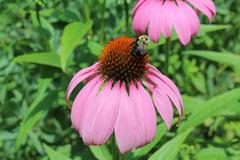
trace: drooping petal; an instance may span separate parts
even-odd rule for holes
[[[155,67],[150,64],[148,64],[148,70],[156,75],[163,81],[172,89],[179,99],[180,103],[181,103],[181,107],[183,107],[183,102],[180,92],[178,88],[171,79],[164,75]]]
[[[123,83],[122,87],[121,85],[120,94],[119,109],[116,122],[114,132],[115,130],[115,135],[118,146],[121,153],[127,152],[128,151],[136,146],[136,136],[139,136],[142,132],[139,132],[139,128],[141,130],[141,129],[137,124],[135,116],[133,103],[127,93],[124,83]]]
[[[71,119],[73,126],[76,130],[78,130],[80,125],[80,121],[83,115],[85,104],[87,98],[92,91],[96,84],[99,79],[99,77],[95,77],[95,78],[88,82],[82,89],[78,94],[75,99],[72,106],[71,113]]]
[[[164,95],[161,91],[160,92],[158,88],[157,88],[153,90],[153,100],[156,107],[161,116],[165,123],[168,129],[170,129],[172,123],[173,117],[173,107],[171,102],[169,98],[165,93]]]
[[[165,37],[170,37],[172,33],[173,23],[173,19],[175,15],[174,14],[175,12],[174,5],[173,3],[169,1],[165,1],[163,5],[162,3],[162,9],[161,16],[162,14],[162,19],[160,19],[160,24],[164,24],[162,26],[162,32]]]
[[[134,13],[132,23],[132,27],[133,31],[139,35],[140,35],[144,34],[147,29],[149,21],[150,18],[153,12],[152,8],[154,1],[144,1],[138,8]]]
[[[153,42],[158,42],[160,37],[161,32],[161,28],[164,26],[162,14],[163,12],[161,1],[157,1],[155,6],[153,6],[153,10],[157,11],[155,12],[155,16],[151,16],[150,19],[148,31],[148,34],[150,38]]]
[[[148,143],[151,142],[155,134],[156,130],[156,114],[152,100],[149,93],[144,89],[141,83],[138,83],[138,88],[132,84],[130,86],[130,97],[133,103],[133,105],[138,125],[143,131],[141,132],[145,133],[143,135],[144,137],[140,139],[137,139],[137,146],[135,147],[138,147]]]
[[[82,135],[83,127],[83,122],[87,112],[88,112],[90,104],[96,102],[96,98],[99,92],[100,88],[103,83],[103,82],[99,77],[99,79],[96,84],[92,89],[90,93],[87,97],[79,97],[79,102],[81,98],[82,99],[86,99],[83,101],[85,101],[83,105],[85,105],[82,108],[81,115],[80,113],[79,127],[78,132],[79,130],[80,135]]]
[[[143,4],[145,4],[143,3],[147,0],[137,0],[137,2],[134,8],[133,9],[132,15],[134,16],[135,13],[139,7]]]
[[[215,15],[216,13],[216,8],[213,2],[211,1],[213,0],[203,0],[205,1],[201,0],[202,1],[196,0],[186,0],[189,2],[198,9],[204,14],[208,17],[208,18],[210,22]]]
[[[80,82],[93,75],[94,73],[95,75],[95,72],[97,68],[98,67],[96,67],[98,63],[95,63],[95,64],[89,67],[83,69],[76,73],[70,82],[68,87],[67,89],[66,96],[66,100],[69,101],[69,98],[71,94],[74,89]]]
[[[186,3],[181,0],[178,0],[177,2],[179,7],[181,7],[182,11],[185,15],[189,23],[191,30],[191,35],[196,35],[199,31],[200,26],[200,22],[196,12]]]
[[[92,100],[92,103],[89,104],[89,108],[85,114],[82,133],[83,140],[86,144],[90,144],[99,145],[106,143],[113,131],[117,115],[119,104],[119,91],[120,87],[119,83],[115,84],[113,88],[111,88],[112,86],[112,82],[108,82],[106,85],[100,92],[97,96],[95,100]]]
[[[183,110],[183,106],[181,102],[181,96],[179,97],[169,85],[171,85],[171,84],[163,80],[154,73],[149,72],[146,76],[148,78],[156,84],[155,88],[156,87],[157,88],[163,93],[167,95],[168,95],[168,96],[176,107],[179,113],[180,119],[182,116]]]
[[[183,8],[181,6],[177,6],[173,0],[171,4],[175,12],[175,15],[173,19],[173,24],[177,34],[182,44],[186,45],[189,44],[189,43],[191,39],[191,30],[190,26],[189,21],[186,16],[182,10]]]

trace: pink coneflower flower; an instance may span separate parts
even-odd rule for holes
[[[216,14],[216,9],[215,5],[212,0],[138,0],[136,5],[133,11],[133,20],[132,27],[134,32],[140,35],[145,33],[148,28],[148,34],[153,42],[157,42],[162,34],[166,37],[170,37],[172,33],[172,29],[174,28],[182,44],[186,45],[190,42],[191,36],[195,35],[199,32],[199,28],[200,24],[198,16],[195,10],[188,5],[190,4],[198,10],[200,11],[208,17],[210,22]]]
[[[86,79],[86,84],[81,90],[75,98],[72,106],[71,115],[71,119],[73,126],[80,134],[85,144],[94,145],[100,145],[105,143],[114,132],[119,149],[123,153],[151,142],[155,134],[156,128],[156,114],[154,106],[156,107],[167,127],[170,128],[173,120],[173,105],[176,106],[180,119],[183,112],[183,105],[181,96],[179,90],[171,80],[151,65],[149,63],[149,58],[146,52],[146,47],[149,40],[147,36],[142,36],[136,40],[128,37],[120,37],[113,40],[108,43],[103,50],[98,63],[95,64],[90,67],[81,70],[75,74],[70,83],[67,90],[66,97],[67,101],[69,101],[70,94],[79,83]]]

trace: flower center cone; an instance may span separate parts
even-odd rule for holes
[[[99,59],[99,65],[100,63],[99,69],[100,73],[102,73],[107,80],[119,81],[127,83],[134,82],[143,78],[143,76],[146,71],[146,65],[149,61],[149,57],[147,54],[143,56],[133,56],[131,53],[134,47],[136,47],[134,43],[136,39],[128,37],[120,37],[111,41],[105,46]]]

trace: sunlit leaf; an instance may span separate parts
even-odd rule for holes
[[[228,159],[227,155],[224,149],[223,148],[219,148],[209,147],[211,148],[206,148],[201,150],[201,151],[196,154],[194,159],[199,160],[224,160]]]
[[[50,160],[71,160],[71,158],[67,157],[64,155],[56,151],[45,144],[43,146],[45,151],[46,151],[47,154]]]
[[[92,21],[89,21],[85,23],[79,22],[75,22],[67,25],[64,29],[63,35],[61,41],[61,52],[60,50],[61,64],[62,68],[64,71],[67,65],[68,59],[74,48],[78,45],[79,45],[83,37],[88,31],[91,27],[92,25]]]
[[[34,53],[26,54],[16,57],[13,62],[24,63],[33,63],[45,65],[61,68],[60,61],[60,59],[58,55],[52,52],[42,52],[40,53]]]
[[[184,132],[178,135],[166,143],[162,146],[161,146],[159,150],[158,150],[152,155],[147,159],[149,160],[173,160],[175,159],[177,154],[179,151],[181,146],[185,140],[192,130],[193,129],[189,129]]]
[[[228,104],[239,99],[240,99],[240,88],[237,88],[214,97],[209,100],[204,102],[200,104],[195,104],[194,108],[195,107],[196,108],[188,118],[187,120],[182,123],[178,131],[180,132],[184,132],[185,130],[189,128],[194,127],[204,122],[205,119],[209,117],[217,115],[219,113],[227,107],[228,107]]]
[[[197,51],[195,50],[193,51],[185,51],[184,54],[189,55],[200,57],[213,61],[224,64],[229,65],[240,68],[240,56],[235,54],[223,52],[206,51],[201,50]]]
[[[104,146],[91,146],[89,147],[94,156],[99,160],[112,160],[112,156],[107,147],[103,145]]]

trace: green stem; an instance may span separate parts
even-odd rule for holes
[[[124,159],[124,154],[121,154],[119,151],[119,160],[124,160],[125,158]]]
[[[126,31],[126,35],[128,33],[129,23],[129,6],[127,0],[124,0],[124,4],[125,14],[125,25],[126,29],[125,27]]]
[[[104,17],[106,10],[105,12],[106,6],[106,0],[103,0],[102,6],[101,9],[102,7],[101,12],[101,21],[100,28],[101,32],[100,30],[101,34],[100,32],[101,36],[100,41],[103,45],[105,38],[105,31],[104,33],[105,29],[105,17]]]
[[[166,39],[165,48],[165,73],[168,74],[169,70],[169,58],[171,50],[171,42],[170,38],[168,38]]]

